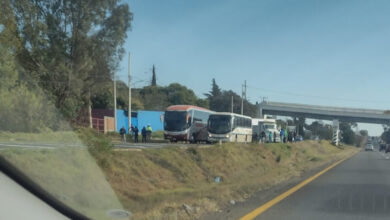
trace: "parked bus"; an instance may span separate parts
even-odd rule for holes
[[[233,113],[214,113],[209,116],[208,124],[207,128],[209,133],[209,142],[218,142],[220,141],[225,142],[252,142],[252,121],[251,117],[241,115]]]
[[[206,142],[208,137],[207,126],[207,122],[210,114],[215,113],[212,111],[201,107],[189,105],[174,105],[168,107],[165,112],[164,119],[164,138],[169,140],[173,142],[181,141],[198,142]]]

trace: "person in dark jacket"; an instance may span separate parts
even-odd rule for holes
[[[132,124],[131,127],[129,130],[129,133],[132,137],[134,134],[134,128]]]
[[[147,132],[145,126],[144,126],[141,131],[142,137],[142,142],[145,143],[146,143],[146,138]]]
[[[126,142],[126,128],[125,130],[124,125],[120,130],[120,132],[121,138],[123,142]]]
[[[137,126],[135,126],[133,130],[134,134],[134,140],[137,144],[138,142],[138,137],[139,131]]]
[[[264,129],[261,133],[261,143],[265,143],[266,135]]]

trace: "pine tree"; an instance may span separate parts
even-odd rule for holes
[[[221,91],[220,87],[216,84],[216,81],[213,77],[212,82],[212,91],[211,89],[210,93],[213,97],[217,97],[221,95]]]
[[[152,73],[153,73],[151,82],[151,86],[156,86],[157,85],[156,80],[155,66],[153,64]]]
[[[220,87],[217,84],[215,78],[213,78],[212,81],[212,86],[211,91],[208,92],[210,93],[203,94],[209,99],[215,98],[221,95],[222,94],[221,91]]]

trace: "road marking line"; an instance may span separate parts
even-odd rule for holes
[[[343,159],[337,162],[336,162],[323,170],[303,181],[297,185],[284,192],[278,196],[262,205],[239,219],[240,220],[251,220],[258,216],[290,195],[302,188],[306,185],[314,180],[328,171],[341,163],[347,159],[352,157],[352,156],[356,154],[356,153],[351,156]]]
[[[15,147],[24,148],[28,148],[43,149],[55,149],[55,147],[41,146],[24,145],[6,144],[0,144],[1,147],[4,148],[2,147],[7,148]]]

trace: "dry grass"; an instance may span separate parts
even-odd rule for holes
[[[309,141],[285,144],[281,143],[260,145],[256,144],[238,144],[230,143],[205,147],[191,147],[187,148],[171,147],[160,149],[135,150],[119,151],[111,150],[112,145],[109,138],[88,129],[80,129],[77,135],[73,133],[53,134],[0,134],[0,139],[13,139],[61,142],[65,138],[68,144],[77,141],[81,138],[88,147],[80,148],[65,147],[54,150],[36,149],[1,149],[0,154],[5,157],[55,196],[72,207],[96,219],[103,219],[108,208],[122,208],[115,194],[117,195],[124,208],[131,211],[134,215],[134,219],[193,219],[206,212],[219,210],[231,200],[241,201],[247,198],[253,193],[270,187],[293,177],[301,175],[304,171],[316,168],[332,161],[349,156],[360,149],[354,147],[346,146],[338,148],[325,141],[321,142]],[[191,213],[182,208],[185,203],[192,207]],[[220,177],[221,183],[214,183],[215,177]]]
[[[288,144],[283,143],[259,145],[231,144],[217,145],[205,148],[170,148],[136,151],[112,151],[103,169],[111,185],[117,193],[123,205],[134,213],[136,219],[168,219],[175,215],[178,219],[190,219],[208,211],[215,211],[232,199],[239,201],[243,200],[256,191],[264,189],[295,176],[300,175],[303,171],[315,168],[334,160],[350,155],[359,149],[352,147],[346,147],[342,149],[333,146],[327,142],[320,143],[312,141]],[[183,204],[188,204],[195,208],[189,216],[182,207]],[[220,183],[214,183],[214,178],[218,176],[222,178]]]

